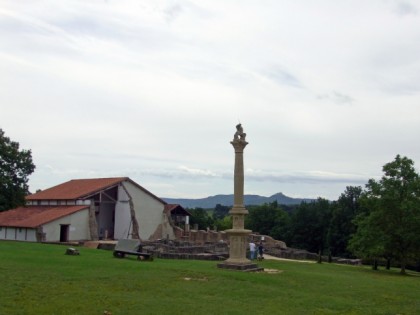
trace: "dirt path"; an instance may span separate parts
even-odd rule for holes
[[[277,257],[265,254],[264,255],[264,259],[272,260],[276,260],[291,261],[303,263],[315,263],[315,261],[302,260],[298,260],[282,258]]]

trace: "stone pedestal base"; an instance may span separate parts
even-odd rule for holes
[[[251,230],[241,229],[231,229],[226,231],[229,237],[230,246],[229,251],[229,258],[225,261],[223,263],[219,263],[216,267],[220,268],[243,271],[261,271],[264,269],[257,266],[259,265],[252,263],[251,260],[246,258],[246,252],[248,245],[248,236],[251,232]]]

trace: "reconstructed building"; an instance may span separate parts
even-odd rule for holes
[[[127,177],[112,178],[80,179],[69,181],[26,197],[26,207],[21,207],[0,213],[0,239],[43,242],[41,241],[54,242],[82,241],[89,240],[134,238],[144,240],[154,240],[163,238],[175,239],[179,233],[180,229],[177,225],[183,225],[190,214],[179,205],[170,205]]]

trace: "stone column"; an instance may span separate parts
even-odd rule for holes
[[[232,229],[226,230],[229,238],[229,258],[222,263],[218,264],[219,268],[233,269],[247,271],[257,271],[262,269],[245,257],[248,245],[248,236],[253,231],[244,229],[244,224],[245,216],[248,212],[244,205],[244,168],[243,155],[244,149],[248,143],[245,139],[246,135],[243,131],[241,124],[236,126],[237,130],[231,143],[234,148],[235,154],[234,179],[234,204],[229,213],[232,217],[233,224]]]
[[[244,149],[248,143],[244,140],[239,139],[235,139],[230,142],[234,148],[235,154],[234,178],[234,205],[243,206],[244,190],[244,170],[243,153]]]

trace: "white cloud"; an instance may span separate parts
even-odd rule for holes
[[[202,196],[231,192],[234,153],[230,143],[238,120],[242,121],[249,143],[245,151],[245,166],[258,171],[247,171],[246,191],[267,195],[280,191],[295,196],[337,198],[347,184],[357,184],[368,178],[380,175],[382,165],[390,161],[399,153],[420,161],[420,151],[414,144],[420,131],[419,117],[420,43],[420,24],[417,4],[411,1],[358,1],[349,3],[333,1],[243,1],[239,4],[231,1],[77,1],[10,1],[2,1],[0,9],[0,125],[11,138],[32,150],[37,169],[30,182],[33,190],[76,177],[91,176],[130,176],[159,196]]]
[[[411,3],[406,1],[397,1],[396,5],[396,9],[395,9],[397,13],[398,14],[402,16],[411,15],[417,15],[418,11],[416,7]]]

